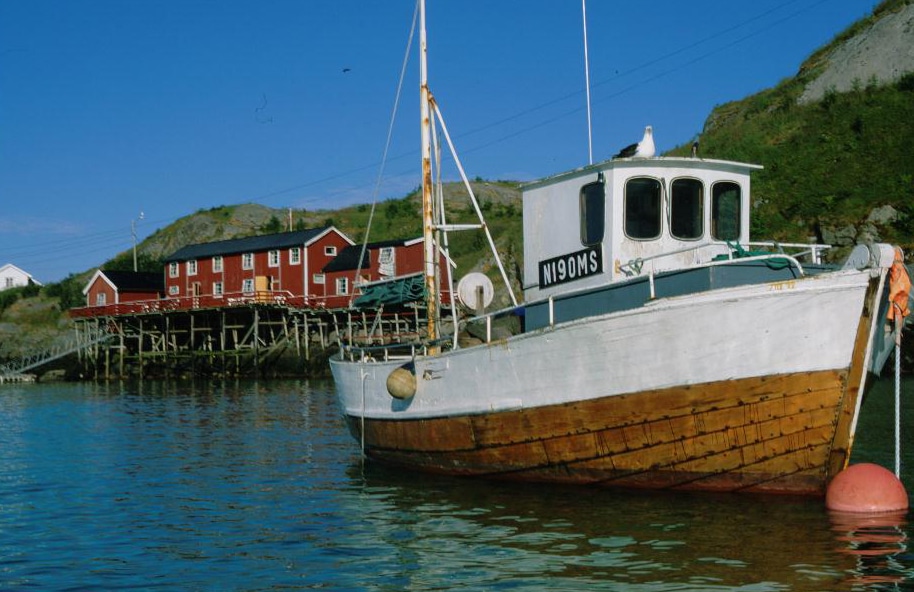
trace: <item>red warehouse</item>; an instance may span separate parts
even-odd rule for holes
[[[253,302],[275,302],[309,308],[326,307],[324,277],[321,270],[343,250],[354,243],[334,226],[314,229],[240,238],[186,246],[165,259],[165,277],[166,299],[180,301],[178,308],[224,306]]]

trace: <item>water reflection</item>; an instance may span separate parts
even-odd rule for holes
[[[830,520],[838,542],[838,551],[855,558],[856,565],[849,577],[850,581],[857,584],[892,584],[887,589],[898,589],[897,585],[904,583],[910,578],[910,572],[901,560],[908,551],[907,511],[872,514],[857,514],[841,512],[830,512]]]
[[[859,568],[855,557],[835,551],[835,537],[821,502],[815,500],[723,495],[617,492],[574,487],[506,484],[423,476],[371,465],[349,469],[352,480],[363,479],[365,488],[345,500],[368,522],[377,553],[400,565],[413,565],[420,582],[410,582],[417,588],[440,583],[459,571],[462,584],[480,590],[509,579],[513,588],[535,589],[547,586],[555,589],[722,590],[827,590],[852,589],[848,574]],[[364,542],[358,536],[333,542],[337,550],[359,548]]]

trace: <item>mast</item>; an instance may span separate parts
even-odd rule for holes
[[[427,323],[428,339],[432,341],[438,338],[437,318],[438,314],[438,287],[435,270],[436,266],[436,252],[434,236],[431,160],[431,122],[430,109],[431,97],[428,86],[427,73],[427,50],[425,0],[420,0],[420,101],[422,156],[422,197],[425,282],[427,297]]]

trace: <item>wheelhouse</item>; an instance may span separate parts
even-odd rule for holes
[[[611,160],[526,185],[523,189],[525,267],[525,300],[531,301],[569,290],[587,288],[622,280],[638,274],[644,264],[658,272],[692,266],[730,251],[728,244],[749,243],[749,216],[750,172],[760,166],[726,161],[665,157],[661,158]]]

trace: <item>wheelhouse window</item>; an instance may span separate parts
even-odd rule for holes
[[[242,268],[246,270],[253,269],[253,253],[243,253],[242,256]]]
[[[670,232],[673,237],[685,240],[699,239],[703,234],[703,184],[699,179],[675,179],[671,184],[670,217]]]
[[[661,205],[662,195],[661,184],[657,179],[649,178],[633,178],[626,181],[625,191],[624,214],[624,231],[629,238],[645,240],[659,238],[661,230]]]
[[[712,238],[719,240],[738,240],[741,233],[740,223],[741,215],[741,190],[739,185],[733,182],[718,182],[712,186],[711,218]]]
[[[223,271],[223,257],[220,255],[215,255],[212,260],[212,271],[217,273]]]
[[[602,179],[585,185],[581,189],[579,197],[580,225],[580,233],[581,243],[585,246],[592,246],[601,243],[604,237],[605,217],[605,185]]]
[[[299,265],[301,262],[301,247],[292,247],[289,251],[289,263],[292,265]]]

